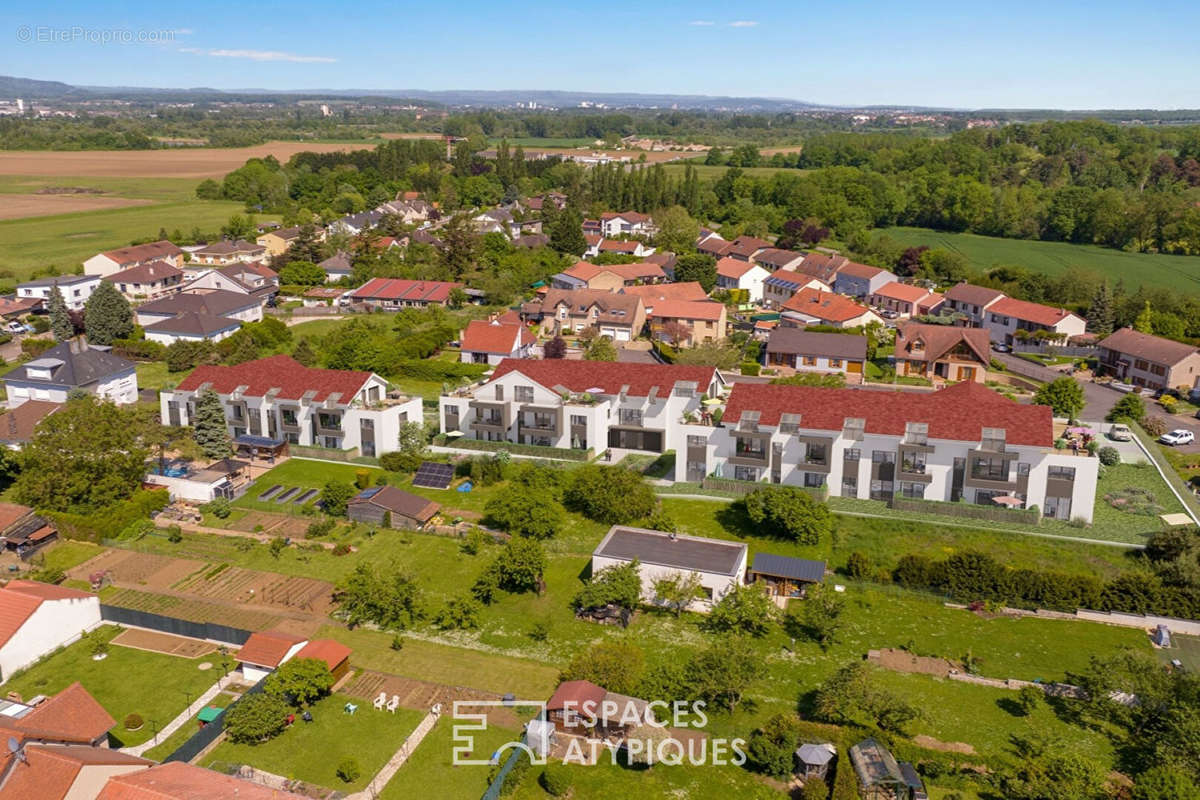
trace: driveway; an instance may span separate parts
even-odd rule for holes
[[[1078,380],[1083,389],[1086,405],[1079,415],[1081,419],[1096,420],[1103,420],[1123,394],[1105,385],[1083,380]],[[1048,382],[1064,376],[1065,372],[1034,363],[1011,354],[993,352],[992,357],[1004,364],[1010,372],[1042,382]]]

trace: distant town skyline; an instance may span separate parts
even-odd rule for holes
[[[455,89],[632,92],[786,98],[830,105],[911,105],[962,108],[1200,108],[1200,85],[1193,80],[1200,63],[1200,4],[1170,1],[1145,7],[1111,1],[1045,3],[1019,2],[987,7],[923,0],[905,6],[862,0],[833,5],[762,1],[735,6],[714,2],[640,4],[619,0],[604,9],[534,0],[518,8],[467,0],[452,6],[360,2],[353,9],[308,1],[247,5],[220,0],[199,6],[169,6],[138,0],[113,7],[69,0],[58,4],[5,10],[0,16],[6,46],[0,49],[0,73],[80,85],[343,90]]]

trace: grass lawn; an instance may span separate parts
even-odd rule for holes
[[[1182,512],[1184,508],[1151,464],[1121,464],[1108,468],[1105,475],[1098,483],[1093,525],[1088,529],[1080,531],[1080,535],[1109,539],[1116,541],[1143,541],[1150,534],[1162,528],[1162,522],[1157,518],[1160,514]],[[1153,516],[1133,513],[1115,508],[1104,500],[1106,494],[1131,488],[1149,491],[1153,495],[1155,504],[1161,507]]]
[[[135,364],[139,389],[148,389],[163,390],[169,386],[173,388],[185,377],[187,373],[169,373],[166,361],[154,361],[150,362],[139,362]]]
[[[38,694],[52,695],[78,680],[117,721],[112,733],[125,745],[137,744],[152,738],[151,719],[161,728],[204,691],[213,685],[220,676],[215,652],[196,659],[188,659],[113,645],[109,647],[107,657],[100,661],[92,660],[90,642],[82,641],[67,647],[7,681],[4,690],[17,692],[27,699]],[[123,721],[130,712],[140,714],[147,723],[138,731],[124,731]],[[109,625],[98,629],[97,635],[108,641],[121,631],[118,627]],[[202,671],[197,666],[206,662],[215,664],[213,669]]]
[[[1111,285],[1121,279],[1132,291],[1138,284],[1192,292],[1200,288],[1200,256],[1182,256],[1128,252],[1089,245],[989,237],[966,233],[948,233],[919,228],[894,227],[881,231],[905,246],[925,245],[955,251],[967,258],[974,269],[985,270],[999,264],[1019,264],[1034,271],[1057,277],[1071,267],[1081,268],[1108,279]]]
[[[159,744],[147,751],[144,756],[152,760],[160,762],[174,752],[198,731],[199,722],[198,715],[191,719]],[[239,695],[222,691],[207,705],[223,709],[228,707]]]
[[[1186,670],[1193,672],[1200,671],[1200,637],[1172,634],[1172,647],[1168,649],[1155,649],[1155,652],[1164,663],[1169,663],[1173,660],[1179,660]]]
[[[47,569],[61,569],[65,571],[85,562],[104,551],[102,547],[87,542],[63,539],[56,542],[35,557],[35,561],[40,561],[41,566]]]
[[[374,775],[391,757],[424,716],[423,712],[402,708],[393,713],[375,710],[369,702],[335,693],[310,707],[315,721],[307,724],[299,719],[280,735],[264,743],[252,744],[236,744],[228,740],[221,742],[203,761],[204,767],[216,764],[247,764],[272,773],[347,792],[363,789]],[[347,784],[336,775],[337,765],[346,758],[355,758],[362,772],[357,780]],[[343,708],[348,699],[359,706],[358,712],[352,715],[344,712]]]
[[[693,800],[727,800],[731,798],[781,798],[786,796],[774,790],[745,768],[730,765],[691,765],[686,762],[678,766],[659,764],[648,769],[614,764],[607,758],[594,766],[571,765],[566,768],[573,785],[573,798],[635,797],[650,800],[671,800],[678,797]],[[509,795],[515,800],[543,800],[549,796],[540,786],[538,779],[543,767],[531,767],[515,794]]]
[[[380,794],[380,800],[407,800],[414,797],[430,796],[430,787],[437,786],[437,797],[443,800],[478,800],[487,788],[491,766],[452,765],[453,748],[461,743],[453,740],[454,719],[445,714]],[[486,731],[472,731],[475,744],[470,758],[485,759],[507,742],[519,740],[521,732],[488,726]]]

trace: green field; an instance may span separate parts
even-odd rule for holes
[[[699,178],[703,180],[716,180],[723,176],[729,167],[725,166],[707,165],[703,163],[703,157],[685,162],[672,162],[664,165],[667,174],[676,177],[682,176],[687,162],[695,166]],[[804,175],[808,170],[792,169],[768,166],[741,168],[744,175],[748,176],[769,177],[778,172],[784,172],[790,175]]]
[[[203,201],[195,199],[196,180],[173,178],[34,177],[0,175],[0,193],[31,193],[45,186],[84,187],[102,189],[110,196],[152,200],[149,204],[129,207],[14,219],[0,221],[0,239],[5,245],[0,251],[0,270],[10,271],[16,279],[23,279],[35,270],[53,265],[69,273],[85,259],[99,252],[127,245],[134,239],[156,236],[160,229],[190,231],[196,226],[206,233],[215,232],[235,213],[241,212],[241,204],[227,201]]]
[[[1129,291],[1140,285],[1192,292],[1200,290],[1200,256],[1182,256],[1127,252],[1094,246],[1055,242],[995,238],[966,233],[948,233],[919,228],[893,227],[881,231],[906,246],[925,245],[953,250],[966,257],[975,269],[984,270],[996,265],[1018,265],[1055,277],[1073,266],[1090,271],[1108,279],[1112,284],[1121,279]]]
[[[380,800],[409,800],[409,798],[430,796],[430,787],[436,786],[438,800],[478,800],[487,788],[491,767],[486,765],[453,765],[453,749],[461,744],[453,739],[454,721],[443,716],[380,794]],[[519,740],[520,731],[507,730],[489,725],[488,730],[472,732],[474,747],[469,757],[473,759],[487,759],[498,748],[509,742]]]

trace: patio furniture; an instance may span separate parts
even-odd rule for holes
[[[373,705],[376,710],[380,710],[384,707],[387,702],[387,696],[386,692],[381,691],[375,700],[374,699]]]
[[[304,722],[309,723],[313,722],[313,717],[310,711],[306,710],[302,714],[302,718]]]
[[[344,705],[344,712],[353,715],[358,709],[358,705],[348,702]]]
[[[387,703],[387,710],[392,713],[395,713],[400,703],[400,699],[398,695],[393,695],[391,700]]]

